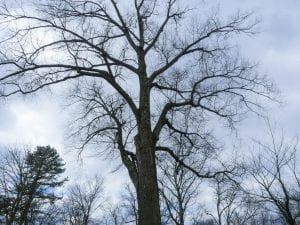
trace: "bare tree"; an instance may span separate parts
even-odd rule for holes
[[[272,86],[266,79],[255,72],[253,66],[237,54],[234,48],[230,48],[227,40],[239,33],[251,34],[256,21],[252,20],[251,14],[237,14],[223,21],[214,13],[204,18],[195,15],[205,15],[202,5],[195,10],[178,0],[133,0],[126,2],[127,6],[114,0],[62,0],[34,1],[28,2],[3,1],[0,13],[2,31],[0,49],[0,96],[5,97],[17,94],[31,94],[45,87],[65,82],[78,82],[76,92],[72,94],[83,111],[74,124],[78,129],[74,134],[77,141],[81,141],[81,150],[89,144],[105,144],[112,150],[117,150],[137,191],[139,225],[161,225],[161,220],[155,156],[160,151],[166,152],[183,166],[191,170],[199,177],[215,177],[215,172],[208,169],[204,174],[191,167],[177,157],[168,141],[170,137],[180,135],[196,149],[203,138],[205,123],[212,118],[223,119],[231,124],[237,120],[240,113],[260,110],[259,97],[271,98]],[[195,18],[193,23],[189,21],[191,17]]]
[[[64,220],[63,218],[63,224],[68,225],[92,225],[93,216],[97,211],[103,203],[103,179],[96,175],[92,181],[86,182],[83,184],[76,184],[70,188],[66,195],[62,207]]]
[[[271,140],[271,144],[257,141],[259,152],[255,157],[254,155],[251,173],[256,185],[258,186],[258,189],[254,189],[255,193],[252,192],[253,196],[258,198],[259,200],[271,205],[270,209],[275,208],[281,217],[285,220],[286,224],[295,225],[300,222],[300,210],[299,206],[300,202],[300,175],[298,156],[299,152],[297,148],[298,140],[287,140],[283,135],[278,138],[275,134],[273,130],[269,124],[269,129]]]
[[[242,188],[242,183],[245,179],[238,178],[239,182],[236,178],[230,178],[220,175],[214,181],[214,192],[216,211],[209,214],[213,217],[215,224],[220,225],[248,225],[253,224],[259,211],[260,211],[263,206],[251,198],[251,196]],[[240,172],[238,176],[242,176],[246,173]]]
[[[157,156],[158,158],[158,177],[160,190],[160,194],[162,201],[162,212],[166,212],[162,216],[165,220],[165,224],[185,225],[187,221],[187,217],[193,218],[192,217],[196,210],[196,205],[199,200],[199,186],[202,180],[197,177],[192,171],[181,165],[181,163],[175,160],[167,154],[161,154]],[[209,150],[209,155],[199,152],[197,154],[188,153],[183,143],[178,140],[176,148],[174,145],[174,152],[178,157],[182,161],[188,162],[189,165],[201,172],[209,159],[213,154]]]
[[[175,165],[175,169],[171,175],[166,171],[165,175],[160,182],[162,199],[163,199],[162,206],[166,207],[167,212],[166,216],[172,221],[172,224],[181,225],[186,224],[186,218],[188,213],[188,209],[192,211],[192,206],[197,200],[197,196],[199,181],[196,176],[186,169],[180,166]]]
[[[19,215],[19,211],[21,207],[22,202],[23,190],[17,187],[22,187],[22,184],[25,184],[26,178],[26,169],[24,152],[19,151],[15,150],[9,150],[6,155],[1,155],[1,161],[0,174],[1,172],[0,181],[0,198],[1,202],[0,203],[0,208],[1,216],[4,216],[4,221],[6,221],[2,223],[9,225],[16,221]],[[18,190],[16,196],[16,190]]]
[[[111,225],[123,225],[127,224],[124,212],[124,208],[122,206],[118,205],[117,206],[113,206],[107,207],[104,211],[105,213],[103,217],[100,222],[100,224]],[[131,224],[130,221],[128,224]]]
[[[122,195],[121,206],[124,210],[124,221],[128,224],[138,225],[138,208],[136,194],[134,190],[133,189],[132,185],[126,185],[125,188],[125,190]]]

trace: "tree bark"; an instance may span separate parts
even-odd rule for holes
[[[147,140],[143,141],[139,140],[141,146],[145,146],[138,149],[137,153],[138,169],[139,170],[138,181],[137,199],[138,201],[138,225],[161,225],[158,191],[156,170],[153,149],[151,146],[147,146]]]
[[[145,78],[140,80],[140,101],[138,129],[138,134],[136,138],[138,179],[137,195],[138,207],[138,225],[161,225],[161,221],[158,186],[155,157],[155,144],[153,138],[151,127],[150,112],[150,90],[146,76]]]

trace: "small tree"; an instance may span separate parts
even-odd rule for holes
[[[2,157],[0,163],[0,174],[1,172],[0,185],[1,207],[0,212],[5,218],[5,224],[10,225],[17,223],[21,225],[29,225],[36,215],[42,211],[45,204],[48,203],[52,203],[59,198],[54,192],[55,188],[61,186],[67,179],[60,179],[60,175],[64,172],[64,163],[55,149],[48,146],[38,146],[33,152],[27,151],[22,151],[18,149],[13,150],[9,149]]]
[[[92,224],[93,216],[94,214],[99,208],[103,202],[101,202],[103,191],[103,179],[97,176],[91,181],[89,181],[83,184],[76,184],[70,188],[65,196],[62,207],[63,215],[63,224],[68,225],[88,225]]]
[[[270,138],[271,136],[271,143],[268,143],[257,141],[259,152],[258,154],[253,156],[253,160],[251,172],[256,188],[251,192],[253,196],[259,200],[264,202],[271,208],[275,209],[282,219],[283,217],[287,225],[298,225],[300,221],[300,169],[298,159],[299,155],[299,151],[297,146],[298,140],[287,140],[283,135],[278,138],[275,134],[273,130],[269,124]]]
[[[106,204],[106,205],[103,209],[103,215],[101,219],[100,220],[99,224],[112,225],[137,225],[138,223],[138,215],[137,200],[135,191],[132,185],[130,184],[125,184],[121,196],[120,195],[121,198],[117,204]]]
[[[242,184],[244,177],[241,180],[240,176],[245,176],[245,173],[241,172],[235,177],[231,177],[229,178],[221,175],[217,177],[213,180],[214,197],[215,211],[209,214],[213,217],[214,224],[219,225],[253,225],[254,222],[263,205],[253,200],[249,194],[243,189]]]
[[[158,172],[161,201],[162,212],[165,212],[163,217],[166,221],[170,221],[166,224],[184,225],[187,224],[187,217],[191,217],[190,212],[192,215],[194,210],[197,211],[192,205],[199,201],[199,187],[201,180],[191,171],[183,166],[172,158],[165,154],[161,154],[158,162],[159,174]],[[177,149],[174,147],[176,153],[181,161],[185,160],[187,162],[189,158],[193,158],[193,163],[190,159],[189,165],[201,172],[201,168],[204,168],[208,157],[201,158],[193,153],[190,157],[184,155],[185,150],[179,147]]]
[[[121,204],[120,207],[124,209],[124,213],[125,223],[129,225],[138,225],[138,211],[137,200],[135,190],[134,190],[132,185],[127,184],[126,183],[124,192],[122,194]]]

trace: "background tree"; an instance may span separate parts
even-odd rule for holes
[[[65,197],[62,208],[63,214],[63,225],[88,225],[93,224],[93,216],[99,209],[103,203],[103,180],[100,176],[96,176],[92,181],[87,182],[83,184],[76,184],[69,189],[64,197]]]
[[[254,194],[252,191],[253,196],[264,202],[268,205],[271,211],[274,207],[279,215],[279,217],[284,218],[286,224],[295,225],[300,222],[300,210],[299,206],[300,202],[300,174],[298,158],[299,154],[297,145],[298,141],[297,139],[291,140],[287,140],[283,135],[278,138],[275,134],[273,130],[269,124],[269,130],[271,139],[271,143],[256,141],[258,145],[259,153],[253,157],[252,169],[251,172],[255,184],[259,188],[255,190]]]
[[[169,141],[170,137],[181,135],[195,151],[201,147],[201,143],[205,138],[205,124],[213,118],[223,119],[231,124],[237,120],[240,113],[260,110],[259,97],[271,98],[272,86],[265,78],[254,72],[253,66],[237,54],[227,41],[238,33],[251,33],[256,21],[252,21],[251,15],[238,13],[227,20],[222,20],[214,13],[205,17],[196,15],[206,15],[202,2],[195,11],[179,0],[133,0],[126,2],[127,6],[122,5],[122,1],[72,0],[51,0],[44,2],[32,1],[33,4],[15,1],[3,1],[0,13],[2,27],[0,61],[0,96],[6,97],[16,94],[31,94],[45,87],[64,82],[77,83],[74,95],[77,109],[82,109],[82,113],[73,125],[78,131],[73,133],[76,140],[81,141],[81,150],[89,144],[106,144],[103,149],[117,150],[136,189],[138,205],[139,225],[161,225],[161,220],[155,155],[160,151],[166,152],[178,162],[178,159]],[[215,173],[208,167],[204,177],[213,177]],[[184,162],[180,164],[192,170],[199,176],[203,176]],[[191,17],[195,18],[193,23],[188,22]]]
[[[19,211],[21,207],[23,193],[22,185],[25,184],[26,179],[25,164],[25,157],[23,151],[23,155],[20,151],[10,149],[12,150],[7,151],[6,154],[1,156],[0,173],[1,171],[0,181],[1,189],[0,187],[1,195],[0,202],[1,210],[0,208],[1,215],[5,218],[3,223],[9,225],[16,221],[19,215]]]
[[[164,224],[169,224],[182,225],[187,224],[188,216],[190,221],[195,212],[200,213],[198,210],[200,204],[201,198],[199,195],[200,191],[200,184],[202,180],[194,173],[180,163],[184,161],[190,166],[201,173],[208,163],[212,163],[213,160],[211,159],[215,157],[215,151],[204,149],[195,153],[191,152],[188,154],[187,150],[181,140],[177,140],[176,147],[174,144],[174,152],[178,157],[179,161],[175,160],[167,154],[162,153],[157,156],[158,160],[158,176],[160,192],[162,212],[166,212],[161,215],[164,219]]]
[[[133,186],[128,184],[125,186],[125,190],[123,194],[122,195],[121,207],[124,208],[124,216],[126,224],[129,224],[138,225],[138,208],[136,194],[134,189],[133,191]]]
[[[107,206],[104,210],[104,213],[100,221],[100,224],[111,225],[122,225],[129,224],[129,225],[138,223],[136,222],[138,221],[127,221],[126,215],[125,211],[127,210],[120,205],[118,204],[114,206],[112,205]]]
[[[61,204],[61,200],[58,200],[51,204],[44,206],[42,212],[39,213],[33,220],[31,224],[34,225],[64,225],[64,209]]]
[[[55,149],[48,146],[38,146],[33,152],[27,151],[22,151],[18,149],[10,149],[4,153],[1,158],[0,169],[1,173],[0,184],[1,208],[0,212],[5,218],[5,224],[9,225],[17,223],[21,225],[28,225],[32,223],[37,214],[41,213],[45,204],[52,203],[59,198],[55,193],[55,188],[61,186],[67,179],[61,179],[60,176],[64,171],[64,164],[62,160]]]
[[[215,209],[214,211],[207,213],[213,217],[214,224],[219,225],[249,225],[254,224],[258,214],[263,207],[263,205],[257,202],[242,188],[243,184],[241,183],[245,181],[245,178],[239,176],[246,176],[244,172],[239,171],[238,177],[231,178],[222,175],[218,176],[213,182],[214,196],[214,201]]]

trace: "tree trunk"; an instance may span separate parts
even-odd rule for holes
[[[146,145],[146,141],[139,142],[143,147],[139,149],[137,155],[139,175],[138,176],[138,188],[137,192],[138,208],[138,225],[161,225],[159,200],[156,171],[154,155],[152,152],[154,149]]]
[[[161,225],[161,221],[159,199],[158,185],[157,178],[155,156],[155,145],[152,134],[150,118],[150,107],[149,88],[146,80],[142,80],[140,84],[140,106],[139,110],[138,133],[136,139],[138,179],[137,195],[138,207],[138,225]]]

